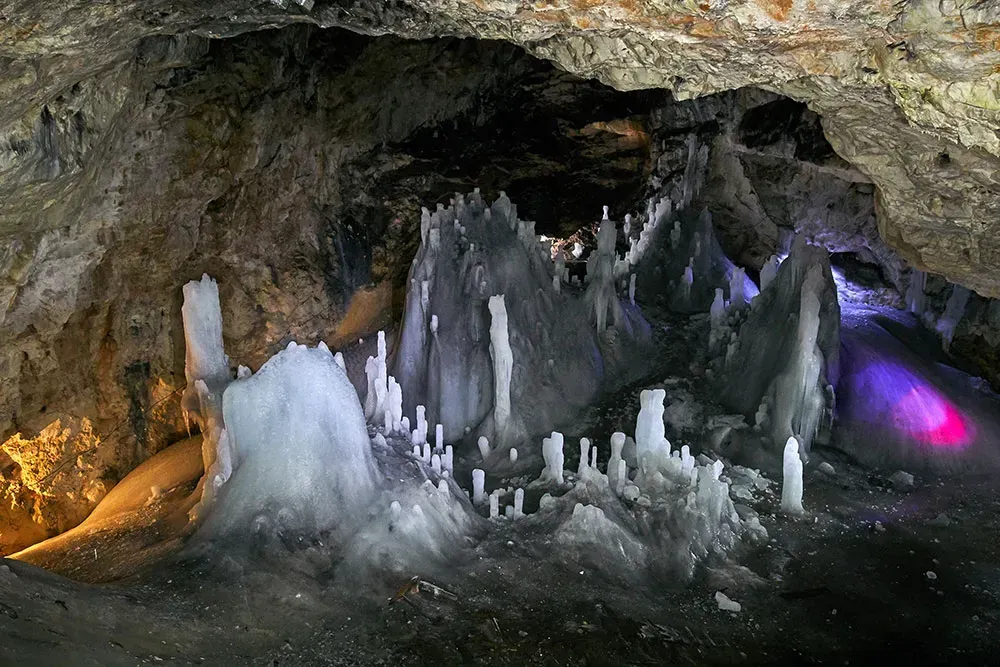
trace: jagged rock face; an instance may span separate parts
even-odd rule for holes
[[[211,38],[299,21],[409,37],[455,35],[508,40],[577,74],[597,78],[620,89],[666,88],[682,98],[753,85],[804,101],[823,118],[823,128],[839,155],[859,168],[875,183],[881,235],[909,261],[990,296],[1000,295],[1000,236],[993,231],[1000,208],[997,168],[1000,163],[1000,49],[1000,9],[994,3],[917,0],[902,3],[825,0],[744,0],[740,2],[665,2],[549,0],[529,3],[493,0],[464,3],[437,0],[328,2],[220,0],[211,3],[184,1],[103,4],[78,0],[66,3],[4,2],[0,52],[5,74],[0,82],[0,95],[11,102],[0,109],[0,126],[5,128],[72,88],[75,83],[127,61],[144,36],[193,33]]]

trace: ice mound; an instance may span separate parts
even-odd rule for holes
[[[426,406],[428,422],[443,424],[445,441],[456,442],[468,436],[470,446],[480,435],[489,438],[496,460],[506,459],[509,448],[530,434],[543,433],[566,421],[591,402],[605,378],[621,374],[629,361],[636,366],[641,340],[649,331],[637,308],[605,290],[589,306],[576,290],[562,290],[548,245],[540,241],[531,222],[518,220],[515,205],[503,194],[489,207],[477,191],[466,197],[457,195],[450,207],[439,206],[435,213],[424,209],[421,225],[421,245],[411,267],[401,332],[392,364],[393,374],[402,388],[404,414],[412,417],[418,404]],[[617,308],[622,310],[620,325],[599,335],[594,325],[598,300],[612,315],[607,321],[615,325]]]
[[[833,409],[833,388],[838,378],[840,313],[836,289],[826,250],[805,243],[805,237],[799,236],[794,242],[792,250],[765,291],[756,298],[735,343],[730,344],[725,360],[721,401],[724,405],[743,414],[767,434],[775,451],[779,451],[790,436],[798,436],[805,458],[822,425],[828,425]]]
[[[222,401],[225,424],[233,454],[233,472],[228,482],[220,489],[216,504],[206,519],[200,533],[207,538],[240,538],[271,529],[314,533],[335,528],[362,515],[376,495],[377,469],[373,460],[364,415],[355,389],[326,346],[310,348],[293,343],[270,359],[254,375],[234,381],[226,388]]]
[[[630,467],[621,456],[626,434],[616,432],[612,437],[612,454],[604,474],[599,468],[596,455],[580,465],[568,483],[572,488],[561,495],[543,497],[538,512],[527,515],[526,522],[552,533],[558,552],[572,563],[598,569],[606,576],[619,580],[653,574],[684,583],[692,577],[698,564],[711,559],[724,559],[744,538],[752,542],[766,541],[767,533],[755,518],[745,524],[738,515],[729,494],[729,485],[720,478],[725,464],[714,460],[698,467],[686,444],[673,453],[662,431],[663,391],[643,391],[642,406],[637,422],[636,450],[639,454],[639,468]],[[540,481],[529,484],[529,491],[545,488],[558,495],[567,487],[551,486],[552,467],[562,467],[561,451],[547,451],[546,469]],[[562,437],[545,438],[547,449],[562,445]]]
[[[672,216],[669,206],[655,206],[651,204],[647,215],[661,218],[650,233],[654,235],[650,240],[641,239],[638,244],[648,246],[633,262],[637,268],[637,290],[644,295],[662,294],[673,311],[685,313],[709,312],[716,298],[716,289],[722,289],[723,302],[740,306],[747,303],[759,293],[756,285],[724,253],[715,235],[711,215],[706,209],[696,216],[687,211]],[[664,285],[669,287],[664,294]]]
[[[463,548],[471,545],[473,536],[482,531],[482,519],[475,515],[467,499],[454,493],[458,488],[446,482],[437,486],[429,480],[420,485],[410,484],[382,493],[380,506],[352,538],[344,553],[344,563],[351,574],[374,573],[409,576],[418,571],[424,574],[433,568],[443,569],[452,563]]]
[[[1000,450],[996,446],[1000,433],[995,425],[995,416],[1000,408],[1000,398],[965,374],[942,363],[946,360],[936,337],[913,316],[896,310],[852,305],[845,308],[841,330],[842,356],[840,379],[837,389],[837,424],[831,444],[867,465],[944,472],[995,470],[1000,466]]]
[[[555,532],[554,539],[561,549],[570,551],[579,563],[596,568],[617,578],[624,579],[630,578],[635,571],[644,569],[647,565],[648,551],[634,534],[626,530],[606,515],[602,509],[594,505],[576,503],[569,518]]]

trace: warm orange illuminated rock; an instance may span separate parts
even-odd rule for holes
[[[33,438],[24,438],[19,432],[0,444],[0,449],[12,463],[0,478],[0,496],[11,509],[5,512],[0,506],[0,514],[9,524],[13,539],[8,539],[4,531],[0,530],[0,549],[9,552],[24,544],[25,540],[37,541],[38,536],[55,534],[73,527],[85,519],[107,492],[107,485],[102,478],[107,472],[99,438],[95,435],[90,420],[82,419],[79,423],[68,421],[64,427],[62,420],[54,421]],[[34,526],[26,525],[29,520]]]

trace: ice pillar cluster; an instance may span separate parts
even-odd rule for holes
[[[759,424],[768,435],[775,449],[780,447],[792,436],[796,436],[801,446],[800,455],[804,458],[833,408],[833,390],[838,376],[840,313],[836,290],[826,251],[806,243],[804,237],[798,237],[793,245],[792,251],[757,300],[739,331],[737,342],[731,346],[726,359],[721,397],[723,403]]]
[[[505,459],[509,447],[531,434],[548,432],[588,404],[615,363],[638,359],[641,352],[636,338],[648,334],[648,326],[635,307],[625,305],[626,336],[610,343],[599,340],[590,316],[594,312],[575,291],[557,289],[559,267],[553,264],[550,245],[534,234],[534,223],[518,220],[515,205],[503,194],[491,205],[486,204],[477,190],[467,197],[456,195],[449,207],[439,206],[435,212],[422,211],[421,244],[410,270],[403,322],[391,371],[401,387],[404,415],[413,415],[417,405],[425,405],[429,422],[443,424],[445,440],[450,442],[487,436],[494,452]],[[622,306],[613,284],[606,303],[608,312]],[[609,279],[614,280],[613,222],[604,242],[611,241]]]

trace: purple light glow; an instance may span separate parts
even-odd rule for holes
[[[940,448],[954,449],[963,447],[971,443],[974,437],[974,426],[954,404],[928,381],[896,362],[883,359],[868,359],[845,378],[850,393],[845,407],[852,419],[873,424],[891,424],[894,429],[918,442]]]

